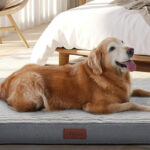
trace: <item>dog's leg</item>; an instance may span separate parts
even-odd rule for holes
[[[136,98],[136,96],[139,97],[150,97],[150,92],[145,90],[140,89],[137,89],[133,90],[133,91],[131,96],[135,96]]]
[[[19,75],[21,76],[13,80],[13,84],[9,85],[11,86],[11,91],[7,99],[8,104],[14,108],[16,110],[22,112],[33,111],[37,111],[48,107],[47,100],[47,95],[49,94],[46,95],[44,82],[42,78],[38,73],[32,72],[26,72],[26,73]]]
[[[103,107],[105,106],[101,105],[89,103],[83,108],[84,110],[92,113],[99,114],[106,114],[120,112],[132,110],[143,111],[150,111],[150,107],[143,106],[135,103],[129,102],[125,103],[121,103],[113,104]]]
[[[87,103],[87,104],[83,106],[83,110],[85,110],[85,111],[97,114],[104,114],[105,113],[105,109],[104,108],[101,104],[93,103]]]
[[[108,106],[108,113],[113,113],[127,111],[133,110],[134,111],[150,111],[150,107],[145,106],[141,105],[131,102],[126,102],[128,103],[124,103],[118,104],[120,103],[116,104],[112,104]]]

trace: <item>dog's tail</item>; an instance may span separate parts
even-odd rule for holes
[[[3,82],[1,82],[0,85],[0,100],[4,100],[5,101],[6,92],[5,89]]]
[[[0,83],[0,99],[1,101],[3,96],[2,95],[2,83]]]
[[[2,87],[2,83],[0,83],[0,99],[2,99],[2,92],[1,91]]]

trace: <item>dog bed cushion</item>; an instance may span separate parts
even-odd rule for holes
[[[17,112],[13,110],[4,102],[0,100],[0,144],[150,144],[150,112],[130,111],[123,112],[106,115],[96,115],[85,112],[81,110],[66,110],[55,112],[29,112],[23,113]],[[150,79],[133,79],[133,87],[136,87],[148,90],[150,90]],[[136,98],[131,98],[131,101],[141,104],[150,106],[150,98]]]

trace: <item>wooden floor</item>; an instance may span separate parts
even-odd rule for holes
[[[13,54],[17,53],[23,50],[28,50],[32,50],[33,47],[39,38],[44,29],[47,27],[47,24],[43,24],[43,25],[38,26],[32,29],[29,29],[23,32],[24,35],[30,46],[30,48],[28,49],[24,46],[24,44],[20,39],[16,33],[17,32],[11,32],[11,34],[10,35],[3,38],[2,37],[3,43],[4,44],[0,44],[0,58],[7,56],[9,56]]]
[[[100,145],[0,145],[0,150],[150,150],[150,146],[131,145],[106,145],[108,146]],[[28,30],[24,32],[24,35],[29,43],[30,47],[30,49],[26,49],[23,44],[18,37],[17,34],[12,34],[11,36],[3,38],[4,42],[4,44],[0,45],[0,58],[7,56],[9,56],[23,50],[27,50],[31,51],[33,46],[34,46],[37,41],[37,40],[47,25],[41,25],[41,26]],[[136,72],[135,72],[131,74],[133,75],[131,76],[138,78],[150,78],[150,73]]]

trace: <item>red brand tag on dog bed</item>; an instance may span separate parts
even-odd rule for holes
[[[66,139],[86,139],[86,129],[64,129],[63,132],[63,138]]]

